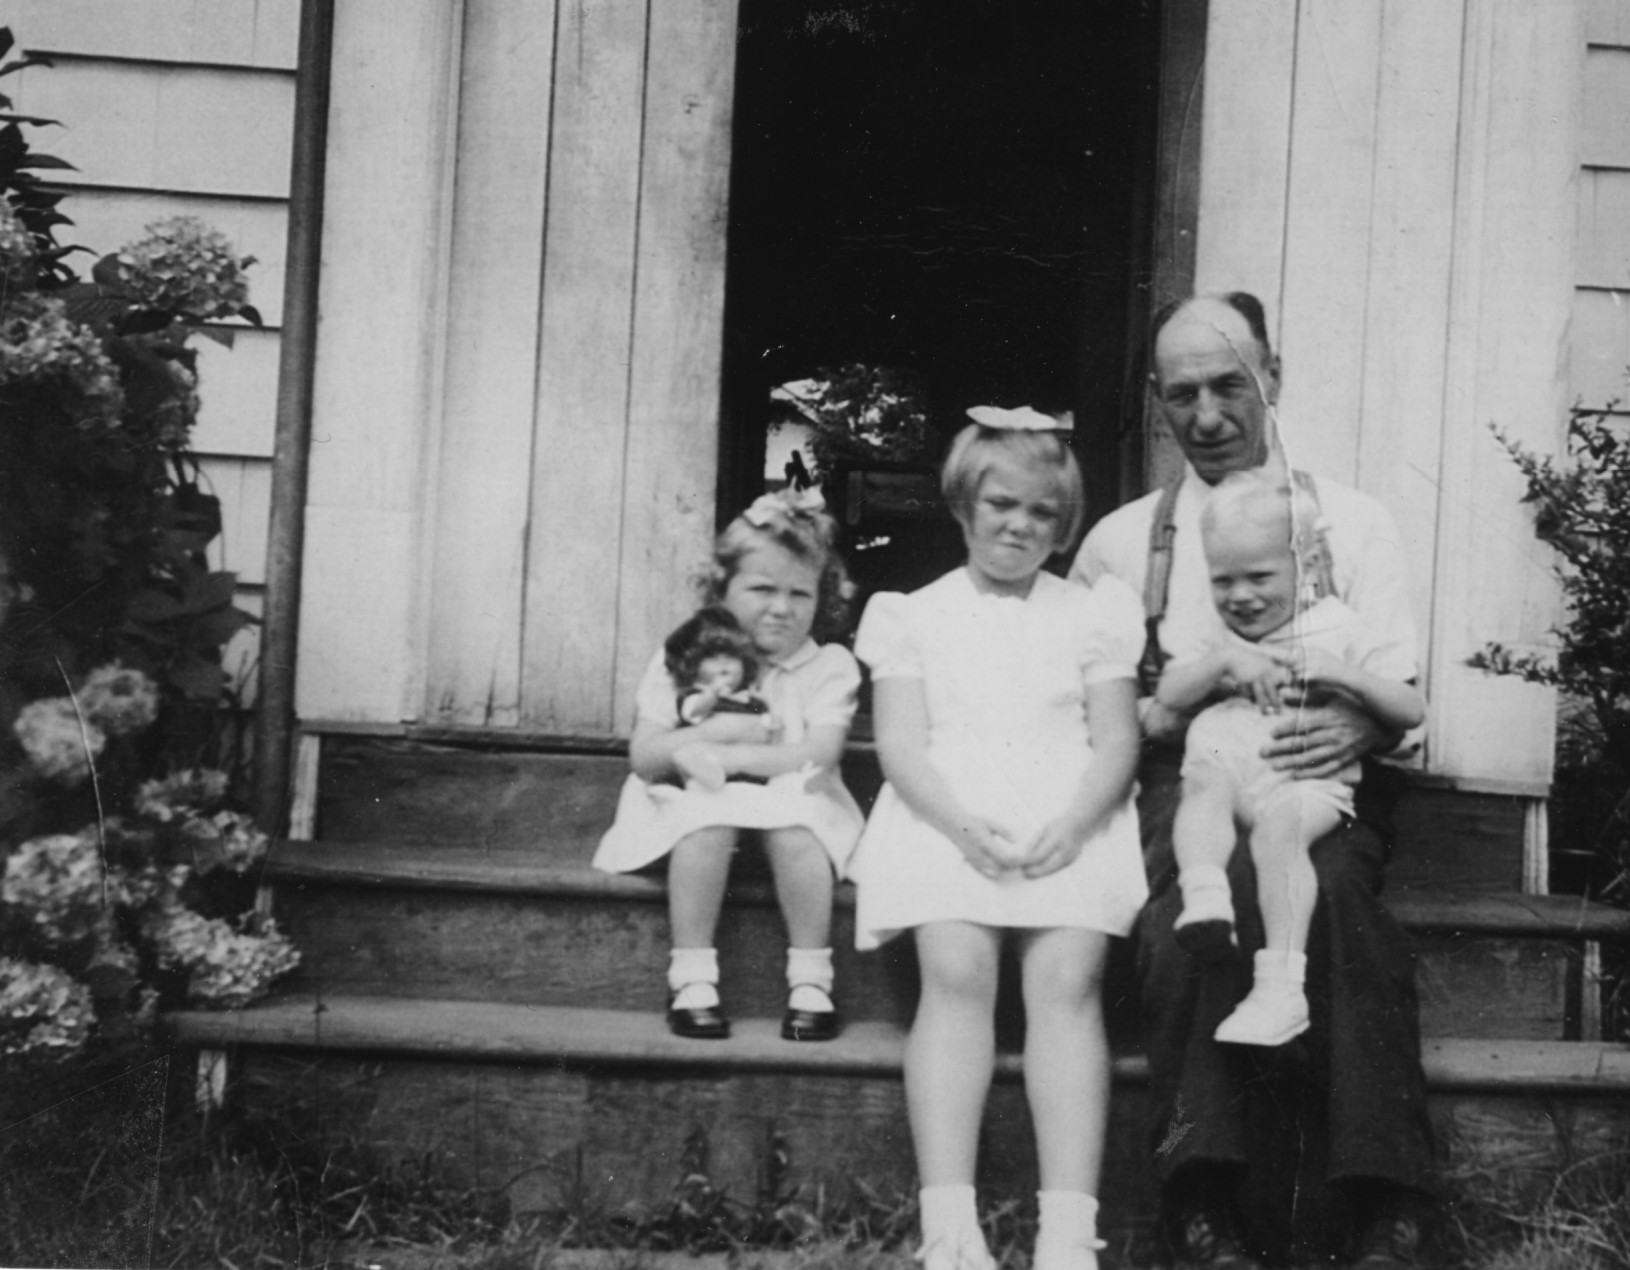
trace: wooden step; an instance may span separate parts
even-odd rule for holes
[[[771,1020],[742,1019],[727,1042],[683,1041],[668,1034],[659,1016],[602,1010],[379,998],[291,996],[232,1013],[179,1013],[166,1019],[173,1038],[184,1045],[228,1049],[234,1056],[234,1091],[261,1106],[308,1117],[315,1133],[368,1144],[386,1157],[421,1161],[431,1153],[472,1184],[507,1187],[520,1208],[549,1207],[571,1195],[612,1206],[661,1204],[700,1160],[717,1187],[750,1201],[774,1174],[786,1185],[822,1186],[833,1200],[859,1184],[875,1195],[910,1194],[914,1172],[900,1073],[903,1033],[887,1023],[857,1024],[828,1045],[781,1042]],[[1630,1047],[1597,1043],[1550,1043],[1437,1038],[1422,1055],[1449,1174],[1472,1184],[1497,1161],[1502,1185],[1545,1189],[1565,1162],[1621,1144],[1630,1121]],[[1147,1229],[1155,1204],[1144,1123],[1147,1068],[1138,1054],[1117,1055],[1102,1197],[1111,1238],[1128,1239]],[[1031,1129],[1016,1057],[1000,1057],[982,1135],[980,1186],[992,1202],[1027,1200],[1036,1186]]]
[[[317,837],[346,841],[382,841],[519,847],[553,855],[563,862],[588,859],[609,821],[628,768],[624,747],[617,743],[560,738],[516,738],[419,729],[417,737],[333,734],[323,736],[314,801]],[[1517,795],[1451,789],[1410,779],[1395,814],[1398,846],[1388,872],[1393,889],[1437,888],[1457,896],[1522,890],[1524,825],[1530,800]],[[863,741],[849,746],[843,766],[845,780],[865,809],[882,783],[874,748]],[[462,734],[482,743],[453,744]],[[532,749],[502,748],[526,742]]]
[[[272,851],[265,875],[275,886],[275,911],[304,954],[294,985],[334,991],[652,1010],[661,1008],[667,954],[666,889],[660,877],[603,874],[537,851],[452,844],[284,842]],[[1630,913],[1575,901],[1544,897],[1480,896],[1465,900],[1417,891],[1388,898],[1400,920],[1417,934],[1423,1025],[1428,1034],[1558,1039],[1579,1034],[1566,1011],[1579,960],[1570,943],[1630,933]],[[741,867],[718,938],[725,989],[733,1008],[745,1014],[774,1014],[784,993],[781,925],[770,882]],[[915,958],[908,940],[865,955],[853,951],[853,888],[840,886],[833,922],[838,979],[847,1017],[906,1023],[914,1008],[917,990]],[[1127,947],[1118,945],[1106,1000],[1113,1034],[1131,1038],[1137,1029]],[[1006,1009],[1004,1036],[1023,1031],[1016,1009]]]
[[[594,1008],[514,1005],[493,1002],[289,993],[237,1011],[181,1011],[166,1016],[170,1033],[178,1043],[221,1048],[233,1045],[601,1067],[668,1067],[865,1076],[900,1075],[905,1030],[887,1022],[852,1023],[833,1042],[800,1044],[781,1040],[776,1019],[738,1018],[730,1038],[709,1043],[672,1036],[660,1014]],[[1422,1061],[1430,1090],[1621,1097],[1630,1091],[1630,1043],[1434,1038],[1423,1042]],[[1138,1054],[1121,1054],[1114,1059],[1115,1078],[1124,1083],[1147,1079],[1147,1062]],[[997,1079],[1017,1079],[1023,1068],[1018,1054],[997,1055]]]

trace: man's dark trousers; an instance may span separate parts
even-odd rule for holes
[[[1249,851],[1242,837],[1228,868],[1240,946],[1238,957],[1207,965],[1187,955],[1171,932],[1182,905],[1171,847],[1171,828],[1179,797],[1178,754],[1148,746],[1140,773],[1139,808],[1152,894],[1136,934],[1145,1036],[1151,1069],[1150,1118],[1155,1167],[1163,1185],[1189,1165],[1220,1165],[1240,1177],[1242,1218],[1265,1249],[1315,1250],[1339,1238],[1345,1212],[1330,1184],[1384,1182],[1434,1192],[1433,1150],[1421,1065],[1413,950],[1405,934],[1379,899],[1398,777],[1368,763],[1353,818],[1314,844],[1311,854],[1320,892],[1308,946],[1309,1032],[1282,1048],[1218,1045],[1212,1033],[1250,988],[1252,955],[1264,942]]]

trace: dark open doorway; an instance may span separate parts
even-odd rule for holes
[[[1136,391],[1128,390],[1129,334],[1141,321],[1158,71],[1158,0],[741,0],[731,186],[720,508],[726,516],[762,489],[769,388],[829,366],[855,362],[921,371],[938,425],[948,439],[969,404],[1073,409],[1095,516],[1115,497],[1123,419],[1136,419]],[[917,586],[960,558],[955,531],[941,521],[892,534],[895,543],[859,570],[864,589]]]

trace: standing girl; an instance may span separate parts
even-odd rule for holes
[[[979,407],[952,445],[942,473],[942,491],[964,534],[967,564],[912,594],[880,593],[868,603],[855,646],[873,675],[877,744],[886,781],[857,852],[857,945],[868,949],[908,929],[915,933],[923,989],[905,1053],[906,1096],[919,1173],[924,1270],[990,1270],[994,1266],[978,1224],[973,1187],[979,1129],[994,1062],[994,1012],[1000,947],[1007,931],[1017,940],[1027,1023],[1023,1074],[1036,1132],[1041,1191],[1035,1270],[1093,1270],[1097,1263],[1096,1213],[1110,1070],[1099,996],[1109,934],[1127,934],[1147,894],[1130,791],[1140,744],[1133,677],[1143,638],[1141,604],[1129,588],[1109,578],[1089,590],[1042,571],[1048,558],[1071,547],[1082,521],[1082,480],[1059,421],[1037,412]]]
[[[830,930],[834,877],[841,874],[858,839],[863,818],[837,772],[861,681],[855,658],[841,645],[819,643],[841,630],[850,584],[833,542],[834,528],[817,491],[785,491],[760,498],[720,534],[701,599],[728,610],[750,637],[762,664],[755,689],[770,706],[767,715],[718,712],[690,727],[679,720],[676,689],[659,648],[639,685],[630,753],[632,772],[622,791],[614,824],[599,845],[593,864],[612,873],[639,869],[667,854],[671,937],[668,1024],[677,1035],[706,1039],[727,1037],[730,1025],[720,1000],[714,936],[740,831],[756,830],[768,857],[789,939],[787,970],[789,994],[781,1035],[790,1040],[828,1040],[836,1034]]]

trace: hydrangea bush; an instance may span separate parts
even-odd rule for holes
[[[266,855],[267,837],[233,806],[232,718],[221,649],[249,618],[233,605],[234,577],[210,568],[206,549],[220,531],[220,511],[188,446],[199,407],[195,336],[230,342],[232,321],[261,321],[248,302],[248,266],[222,235],[190,216],[163,219],[79,277],[70,262],[80,248],[58,246],[62,196],[38,175],[68,165],[30,150],[24,128],[48,122],[10,113],[11,100],[0,94],[0,1082],[11,1065],[70,1059],[97,1041],[141,1038],[161,1008],[178,1004],[238,1007],[261,995],[298,960],[286,937],[255,911],[256,874]],[[0,64],[0,77],[40,61],[25,57]],[[11,32],[0,28],[0,61],[12,50]]]

